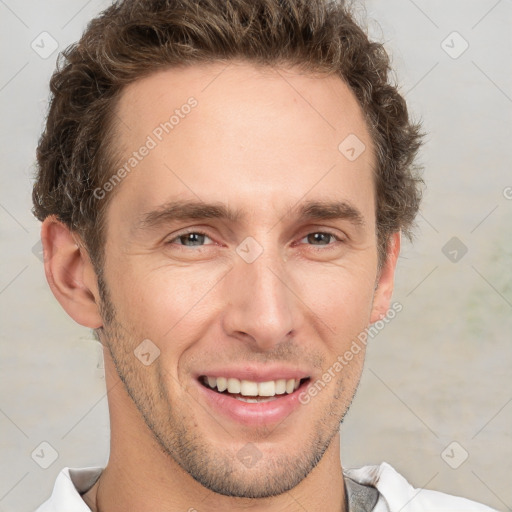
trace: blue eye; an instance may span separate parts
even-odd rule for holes
[[[178,239],[181,243],[175,245],[182,245],[188,247],[199,246],[204,245],[200,242],[204,242],[204,238],[210,238],[205,233],[197,231],[192,232],[184,233],[168,241],[167,243],[172,243]]]
[[[319,241],[320,242],[325,241],[328,243],[323,243],[317,244],[313,243],[313,245],[330,245],[329,240],[333,238],[337,241],[341,241],[341,239],[335,235],[331,233],[327,232],[312,232],[304,237],[302,240],[307,239],[311,242],[315,242]]]

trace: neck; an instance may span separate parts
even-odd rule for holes
[[[118,377],[107,353],[105,351],[105,368],[111,427],[110,459],[96,484],[82,497],[93,512],[118,512],[129,510],[148,512],[158,509],[168,512],[205,509],[205,503],[210,512],[249,510],[253,512],[266,511],[329,511],[345,512],[345,497],[340,456],[340,434],[336,434],[318,465],[295,487],[289,491],[274,497],[258,499],[228,497],[211,491],[197,482],[176,463],[169,455],[164,452],[149,430]]]

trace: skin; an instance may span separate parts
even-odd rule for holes
[[[154,148],[118,186],[107,213],[107,236],[103,294],[90,260],[78,237],[52,216],[42,224],[46,276],[54,294],[69,315],[80,324],[98,330],[104,350],[111,428],[110,458],[101,478],[83,498],[92,510],[125,511],[241,510],[292,511],[345,510],[339,427],[355,393],[363,369],[364,346],[318,395],[275,426],[244,426],[215,412],[198,393],[194,372],[225,363],[233,364],[279,362],[308,369],[314,382],[346,351],[360,332],[387,313],[392,292],[394,272],[400,245],[399,232],[391,236],[385,263],[379,272],[376,240],[372,142],[355,97],[338,76],[322,77],[293,68],[263,69],[242,61],[160,71],[126,86],[117,109],[116,139],[127,158],[168,115],[194,95],[199,104]],[[174,198],[222,202],[249,214],[242,222],[210,219],[171,222],[154,229],[136,229],[141,214]],[[344,200],[359,210],[365,224],[355,225],[348,219],[298,221],[289,208],[306,200]],[[353,163],[337,150],[339,143],[352,132],[367,148]],[[145,339],[150,339],[161,352],[152,364],[144,366],[132,352]],[[263,247],[263,253],[249,265],[235,250],[250,235]],[[237,452],[251,442],[262,456],[250,469],[239,462]],[[184,228],[207,233],[195,243],[176,237]],[[327,232],[341,239],[326,236],[319,243],[312,234]]]

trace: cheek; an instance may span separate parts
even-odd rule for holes
[[[300,292],[301,298],[322,321],[329,327],[327,335],[334,336],[339,340],[346,342],[351,336],[355,336],[369,324],[374,288],[374,281],[369,272],[364,271],[363,267],[354,267],[348,268],[333,267],[322,270],[308,271],[302,272],[300,276]]]
[[[173,351],[179,353],[181,349],[185,348],[191,339],[197,338],[199,332],[208,322],[209,314],[220,299],[215,293],[216,283],[221,282],[226,272],[226,267],[218,265],[214,267],[195,265],[187,267],[178,267],[168,265],[154,268],[149,271],[131,265],[125,270],[116,290],[116,308],[119,320],[133,327],[135,331],[152,340],[158,345],[162,352],[166,351],[166,347],[172,347]]]

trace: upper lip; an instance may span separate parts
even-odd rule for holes
[[[225,367],[205,370],[197,374],[196,378],[202,376],[217,377],[236,378],[240,380],[247,380],[257,382],[263,382],[284,379],[295,379],[300,380],[311,376],[311,373],[306,370],[282,365],[266,365],[262,367],[247,364],[247,365],[235,367]]]

